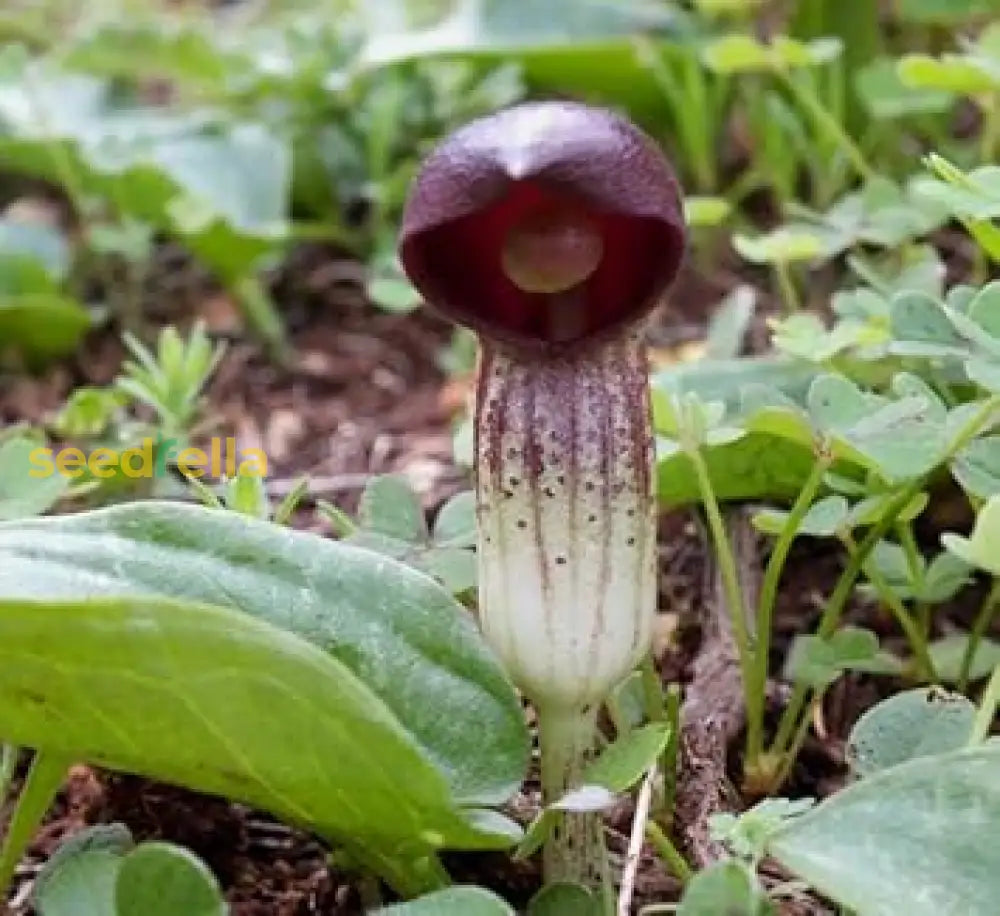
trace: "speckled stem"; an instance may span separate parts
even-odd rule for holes
[[[544,797],[549,804],[576,785],[594,744],[596,712],[613,687],[629,673],[649,647],[655,604],[655,501],[653,491],[653,449],[646,358],[641,342],[631,334],[619,339],[557,353],[536,354],[483,344],[476,404],[477,507],[479,526],[480,612],[483,631],[513,679],[538,708]],[[546,881],[577,881],[608,892],[602,821],[599,814],[567,814],[545,848]]]

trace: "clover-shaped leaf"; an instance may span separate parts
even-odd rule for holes
[[[984,500],[996,495],[1000,495],[1000,436],[988,436],[974,440],[959,453],[951,463],[950,469],[954,478],[966,492],[977,499]]]
[[[828,638],[812,635],[798,635],[793,642],[785,663],[785,676],[792,681],[821,690],[826,688],[846,671],[857,671],[879,674],[898,674],[903,668],[894,657],[880,651],[876,635],[869,630],[853,627],[845,627]]]

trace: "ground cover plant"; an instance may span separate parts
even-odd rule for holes
[[[993,914],[1000,898],[1000,747],[993,735],[1000,694],[1000,172],[1000,11],[991,0],[867,2],[748,0],[602,4],[507,2],[71,6],[52,0],[0,10],[0,880],[10,913],[49,916],[328,914],[596,916],[638,914]]]

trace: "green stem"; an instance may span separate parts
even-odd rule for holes
[[[570,790],[579,787],[582,773],[592,754],[595,743],[597,708],[582,711],[557,707],[539,706],[537,710],[538,734],[543,802],[546,806],[554,804]],[[543,875],[546,883],[565,882],[581,884],[607,897],[612,891],[602,815],[598,812],[559,812],[557,822],[543,850]]]
[[[837,627],[856,580],[870,552],[895,523],[900,513],[923,488],[927,480],[925,476],[913,480],[891,503],[882,519],[872,527],[848,562],[824,610],[817,632],[822,638],[828,638]],[[810,689],[804,684],[796,684],[788,704],[783,713],[769,756],[783,754],[796,729],[796,724]],[[995,395],[988,399],[958,433],[943,459],[946,464],[990,424],[992,415],[1000,406],[1000,395]]]
[[[973,663],[982,640],[993,619],[997,606],[1000,601],[1000,579],[995,579],[993,587],[983,602],[977,614],[968,638],[962,660],[956,687],[961,693],[967,689]]]
[[[815,126],[821,131],[825,131],[843,150],[860,178],[867,182],[877,177],[877,173],[843,127],[828,111],[812,88],[808,88],[799,82],[789,73],[779,70],[775,72],[778,78],[813,120]]]
[[[800,720],[795,732],[788,750],[780,759],[780,764],[771,790],[777,793],[787,781],[791,773],[792,769],[804,743],[812,717],[811,713],[815,706],[822,701],[822,692],[815,697],[815,698]]]
[[[936,680],[936,672],[925,641],[917,623],[891,588],[876,566],[865,559],[862,565],[862,570],[874,586],[880,598],[891,611],[905,634],[918,664],[918,671],[921,678],[929,682]],[[843,540],[848,551],[852,553],[857,550],[857,546],[849,534],[844,536]]]
[[[700,447],[690,447],[685,449],[694,469],[698,484],[700,496],[705,508],[714,548],[721,575],[740,663],[748,722],[762,722],[762,709],[758,709],[758,699],[762,705],[763,699],[751,693],[754,658],[754,649],[751,645],[748,629],[746,605],[740,584],[735,560],[718,503]]]
[[[773,265],[785,313],[790,315],[800,311],[802,306],[801,300],[790,274],[789,265],[782,261],[777,261]]]
[[[899,514],[921,490],[924,482],[922,477],[911,482],[891,503],[882,519],[871,528],[856,550],[850,557],[824,609],[816,634],[825,639],[830,637],[837,627],[863,565],[872,550],[891,528]],[[810,688],[799,682],[794,686],[791,698],[783,713],[769,755],[779,756],[785,753],[791,739]]]
[[[1000,665],[996,665],[982,696],[969,741],[969,746],[974,746],[983,742],[988,735],[997,711],[997,707],[1000,702]]]
[[[757,610],[756,625],[756,641],[754,651],[752,680],[748,689],[757,696],[764,697],[767,682],[772,624],[779,583],[784,570],[788,555],[802,521],[812,504],[832,461],[832,455],[824,450],[814,465],[787,517],[784,527],[775,543],[763,577]],[[763,721],[748,724],[747,735],[747,766],[752,766],[763,751]],[[759,709],[763,710],[763,700]]]
[[[660,827],[654,821],[648,821],[645,826],[645,831],[647,838],[657,854],[668,866],[677,879],[684,885],[690,881],[694,874],[690,866],[673,843]]]
[[[286,361],[289,355],[289,348],[283,320],[269,294],[256,276],[248,275],[233,283],[231,289],[250,327],[264,342],[273,358],[281,362]]]
[[[661,769],[663,777],[663,796],[660,821],[668,824],[673,820],[676,797],[677,775],[680,738],[680,702],[681,692],[678,684],[670,684],[667,688],[665,697],[666,717],[670,727],[670,732],[666,746],[661,757]]]

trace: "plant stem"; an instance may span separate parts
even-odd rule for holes
[[[816,634],[827,639],[836,628],[853,589],[855,581],[872,549],[886,534],[898,518],[899,514],[922,489],[926,480],[926,475],[910,482],[890,504],[885,514],[864,538],[844,569],[825,608]],[[809,692],[807,685],[796,684],[789,702],[784,711],[769,754],[779,756],[784,753],[795,730],[795,726]],[[982,431],[1000,405],[1000,394],[990,397],[957,434],[942,461],[948,462]]]
[[[899,514],[923,487],[923,477],[913,481],[892,501],[883,517],[868,533],[850,557],[825,607],[816,632],[821,638],[829,638],[838,625],[863,564],[874,547],[885,535],[894,523]],[[769,755],[779,756],[785,752],[796,729],[796,725],[810,688],[800,682],[794,686],[792,695],[784,711]]]
[[[879,570],[866,557],[861,568],[874,586],[880,598],[891,611],[905,634],[918,664],[919,675],[925,680],[931,682],[936,680],[936,672],[926,644],[919,627],[898,596],[893,591]],[[848,533],[842,540],[851,555],[859,548]]]
[[[666,746],[661,757],[661,768],[664,782],[660,821],[664,823],[672,823],[676,799],[677,769],[680,739],[680,702],[681,692],[678,684],[670,684],[667,688],[665,698],[666,718],[671,727]]]
[[[699,447],[690,447],[685,449],[695,471],[701,498],[705,508],[714,548],[721,575],[735,640],[739,656],[748,722],[762,722],[762,709],[757,709],[764,699],[751,693],[750,688],[752,682],[754,658],[754,648],[751,644],[748,630],[746,606],[737,571],[736,563],[703,455]]]
[[[6,800],[17,764],[21,749],[15,745],[4,743],[0,749],[0,806]]]
[[[861,150],[848,135],[843,127],[827,110],[813,89],[800,83],[789,73],[777,69],[776,74],[782,83],[807,112],[818,129],[826,132],[831,139],[835,140],[845,153],[860,178],[868,182],[877,177],[876,171],[868,162]]]
[[[569,790],[579,787],[582,774],[595,745],[597,708],[583,710],[539,706],[537,713],[543,803],[548,806],[558,801]],[[543,851],[543,874],[546,883],[561,882],[579,883],[612,898],[609,866],[604,838],[603,818],[600,812],[561,812]]]
[[[653,846],[658,856],[667,864],[671,871],[684,886],[693,878],[693,872],[690,866],[670,839],[654,821],[648,821],[645,827],[645,831],[647,838]]]
[[[993,586],[978,611],[968,638],[962,660],[957,683],[958,692],[964,692],[967,688],[973,663],[984,635],[993,619],[997,606],[1000,601],[1000,579],[995,579]]]
[[[780,759],[780,764],[774,779],[773,791],[778,791],[787,781],[807,735],[813,712],[817,705],[822,702],[823,693],[819,693],[810,704],[809,708],[801,718],[795,732],[788,750]]]
[[[997,665],[994,669],[986,688],[982,696],[969,741],[969,746],[974,746],[983,742],[988,735],[997,711],[997,707],[1000,702],[1000,665]]]
[[[747,690],[762,698],[759,711],[763,712],[763,699],[767,681],[772,623],[779,582],[786,563],[787,557],[798,530],[822,483],[823,478],[832,461],[832,455],[824,450],[814,465],[789,513],[783,529],[775,543],[763,577],[757,610],[752,680]],[[747,735],[746,766],[752,766],[763,751],[763,721],[748,723]]]
[[[791,276],[789,264],[783,261],[777,261],[773,266],[786,316],[801,311],[802,303],[794,282]]]

